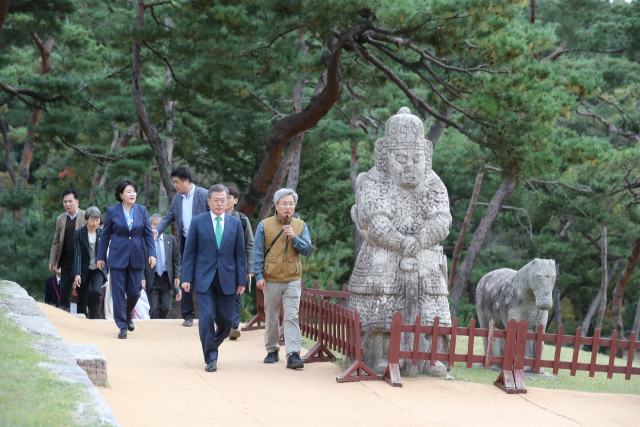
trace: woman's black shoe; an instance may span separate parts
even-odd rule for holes
[[[127,332],[126,328],[121,328],[119,332],[118,337],[120,339],[126,339],[127,337]]]
[[[127,327],[129,331],[134,331],[135,327],[132,319],[129,319]]]

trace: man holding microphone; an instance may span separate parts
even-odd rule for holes
[[[274,363],[279,361],[279,330],[278,319],[280,304],[284,309],[284,335],[287,354],[287,368],[298,369],[303,368],[304,364],[300,358],[301,338],[298,316],[302,285],[301,279],[302,269],[300,255],[307,256],[313,251],[310,236],[306,223],[299,219],[292,218],[298,198],[295,191],[286,188],[277,191],[274,196],[276,215],[266,219],[258,224],[254,241],[253,262],[252,270],[257,280],[257,288],[264,290],[266,323],[265,330],[265,346],[268,353],[263,363]]]

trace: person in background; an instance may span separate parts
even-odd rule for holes
[[[72,290],[73,281],[72,270],[75,257],[74,250],[74,232],[82,227],[86,224],[84,217],[86,211],[79,209],[79,193],[75,190],[68,189],[63,192],[62,199],[65,213],[59,216],[56,221],[56,229],[50,252],[49,269],[53,274],[59,268],[61,268],[60,283],[60,298],[59,303],[61,308],[68,311],[70,308],[70,297]]]
[[[147,262],[145,270],[145,282],[144,287],[148,297],[150,308],[150,319],[166,319],[171,307],[173,296],[173,290],[176,289],[176,302],[181,300],[180,278],[181,272],[179,249],[176,238],[172,235],[168,234],[159,234],[155,241],[157,262],[153,270]],[[156,213],[150,217],[151,229],[155,229],[157,225],[162,219],[162,215]]]
[[[239,200],[239,191],[234,187],[230,186],[228,187],[229,197],[227,203],[226,213],[241,220],[243,231],[245,250],[247,261],[247,281],[248,291],[251,291],[251,278],[255,275],[251,272],[252,264],[253,243],[254,239],[252,228],[249,219],[242,213],[236,211],[235,206]],[[241,309],[241,294],[236,294],[235,310],[232,324],[232,328],[229,337],[230,340],[237,340],[241,335],[239,328]]]
[[[85,315],[87,307],[89,310],[89,319],[99,319],[100,296],[103,283],[107,280],[107,268],[98,269],[96,257],[102,230],[99,226],[100,222],[100,210],[95,206],[91,206],[86,210],[85,215],[86,225],[74,232],[74,246],[75,258],[72,271],[74,278],[74,286],[78,295],[78,301],[77,312]]]
[[[55,272],[55,275],[46,280],[45,287],[45,296],[44,303],[52,305],[59,307],[60,291],[60,281],[61,269],[58,267]]]
[[[135,203],[137,196],[137,184],[131,180],[122,180],[116,185],[115,197],[120,203],[108,208],[104,227],[98,248],[97,267],[101,270],[105,267],[106,253],[109,248],[109,260],[110,282],[113,302],[114,318],[119,330],[118,339],[127,339],[127,329],[133,332],[135,328],[131,315],[140,295],[145,264],[143,246],[147,246],[149,263],[153,269],[156,263],[154,238],[146,208]]]
[[[265,346],[268,353],[263,363],[276,363],[279,359],[279,327],[278,320],[281,303],[284,309],[284,335],[287,354],[287,368],[299,369],[305,366],[300,358],[301,340],[298,314],[302,289],[301,277],[302,273],[301,255],[308,256],[312,250],[312,244],[306,223],[299,219],[293,218],[298,197],[295,191],[285,188],[274,193],[275,215],[260,222],[257,227],[254,244],[253,259],[253,269],[257,282],[257,287],[265,292]]]
[[[207,190],[203,188],[195,186],[189,170],[184,167],[180,167],[172,172],[173,182],[176,189],[179,194],[173,198],[169,209],[167,213],[154,230],[155,237],[163,233],[165,229],[175,222],[178,229],[180,253],[183,257],[186,239],[192,218],[210,210],[207,201]],[[184,320],[183,326],[187,327],[191,327],[195,318],[194,297],[193,289],[182,293],[181,308],[181,313]]]

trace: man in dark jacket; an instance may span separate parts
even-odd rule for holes
[[[174,197],[167,213],[153,231],[156,237],[174,222],[178,229],[180,250],[181,256],[184,252],[185,243],[191,220],[196,216],[209,211],[209,207],[207,203],[207,196],[208,192],[205,188],[198,187],[193,184],[191,174],[187,168],[182,167],[175,170],[171,173],[174,185],[179,194]],[[185,291],[182,296],[181,305],[181,313],[184,321],[182,326],[191,327],[195,318],[194,297],[193,291]]]
[[[61,268],[57,267],[55,275],[46,280],[45,289],[45,296],[44,303],[49,304],[59,307],[60,293],[60,284]]]
[[[148,298],[150,306],[150,319],[166,319],[171,307],[173,295],[173,290],[176,289],[176,301],[181,301],[180,278],[181,270],[179,253],[179,249],[176,238],[170,234],[159,234],[155,241],[156,247],[156,264],[154,269],[147,263],[145,270],[145,279],[143,282]],[[163,217],[159,214],[155,214],[150,217],[151,226],[154,230]]]
[[[249,219],[242,213],[236,211],[235,206],[239,200],[239,191],[234,187],[230,186],[228,187],[229,196],[227,206],[226,213],[241,220],[243,231],[245,249],[247,260],[247,282],[248,290],[251,291],[251,279],[253,275],[251,271],[252,263],[253,244],[254,238],[251,225]],[[241,335],[239,328],[241,309],[241,294],[236,294],[235,310],[232,325],[232,329],[229,336],[229,340],[237,340]]]

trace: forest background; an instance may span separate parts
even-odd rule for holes
[[[178,166],[188,166],[196,184],[206,188],[219,182],[239,188],[242,198],[237,208],[249,216],[253,225],[269,214],[270,204],[262,204],[281,186],[295,188],[300,196],[296,210],[309,225],[315,251],[303,261],[305,282],[347,284],[361,242],[350,217],[356,175],[374,166],[374,141],[384,135],[385,120],[405,105],[424,120],[427,138],[434,143],[433,168],[448,188],[453,225],[443,245],[448,256],[451,311],[466,325],[475,314],[475,288],[482,275],[497,268],[520,268],[535,258],[555,259],[558,274],[548,330],[562,323],[569,334],[580,326],[591,335],[601,304],[604,332],[640,330],[640,274],[634,271],[640,251],[640,1],[560,0],[518,1],[496,0],[296,0],[226,1],[178,0],[154,2],[139,0],[0,0],[0,127],[5,153],[0,172],[0,278],[17,281],[35,297],[42,298],[56,217],[62,213],[61,192],[69,187],[79,190],[81,209],[95,204],[103,211],[115,202],[113,191],[118,180],[131,178],[139,184],[138,202],[164,214],[175,193],[169,173]],[[251,295],[244,298],[245,316],[254,308]]]

